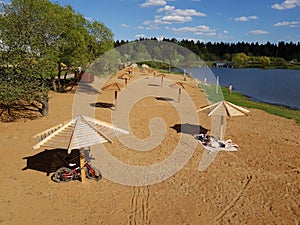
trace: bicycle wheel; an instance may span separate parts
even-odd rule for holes
[[[55,173],[53,177],[53,180],[59,183],[71,181],[73,178],[73,174],[71,169],[64,167],[60,168],[55,172]]]
[[[90,179],[92,179],[98,181],[102,178],[102,174],[101,173],[97,168],[93,167],[86,168],[85,166],[85,168],[86,176]]]

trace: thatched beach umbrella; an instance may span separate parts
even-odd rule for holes
[[[226,124],[226,117],[229,116],[229,117],[236,116],[243,116],[248,114],[249,110],[245,109],[230,102],[226,101],[220,101],[197,110],[198,112],[200,111],[209,110],[208,116],[212,116],[212,126],[211,130],[213,135],[217,136],[221,139],[225,138],[224,137],[224,133]],[[213,161],[218,153],[219,152],[215,152],[209,153],[205,151],[199,164],[199,171],[204,171]]]
[[[102,91],[106,90],[110,90],[114,91],[115,108],[116,110],[117,104],[118,91],[122,91],[120,90],[125,86],[117,82],[115,82],[110,84],[109,84],[104,87],[101,89]]]
[[[180,103],[181,90],[184,89],[185,89],[185,87],[186,83],[182,82],[178,81],[180,82],[177,82],[168,86],[173,87],[178,87],[179,88],[178,91],[178,103]]]
[[[57,125],[38,134],[33,137],[37,138],[39,141],[37,144],[33,146],[33,149],[38,149],[41,147],[48,147],[56,149],[67,149],[69,155],[73,149],[81,149],[95,145],[107,142],[112,143],[112,138],[122,134],[128,134],[128,132],[124,130],[117,128],[110,124],[105,122],[81,115],[80,115],[75,118],[65,123]],[[80,163],[81,169],[84,164],[83,155],[81,152],[81,159]],[[85,178],[83,169],[82,172],[82,178]]]
[[[150,67],[146,64],[142,64],[142,66],[140,66],[144,69],[148,69]]]
[[[231,117],[236,116],[242,116],[247,115],[250,111],[246,109],[227,101],[222,101],[215,103],[202,108],[198,110],[197,111],[197,112],[205,110],[209,110],[208,116],[214,116],[219,119],[219,123],[216,123],[220,125],[219,133],[217,136],[221,139],[223,139],[225,126],[226,124],[226,118],[227,116]],[[215,130],[216,134],[219,131]],[[213,123],[217,121],[212,121]]]
[[[163,87],[163,80],[166,76],[167,75],[162,73],[155,76],[160,77],[161,77],[161,87]]]
[[[124,73],[120,75],[119,74],[118,79],[124,79],[125,81],[125,85],[127,85],[129,79],[130,80],[132,77],[133,76],[128,73]]]
[[[104,90],[102,91],[107,90],[114,90],[121,91],[121,89],[125,86],[117,82],[115,82],[110,84],[109,84],[102,88],[101,90]]]

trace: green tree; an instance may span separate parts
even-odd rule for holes
[[[265,68],[270,65],[270,57],[265,56],[261,56],[260,59],[260,63],[261,61],[262,68]]]
[[[10,111],[11,108],[16,106],[18,102],[36,102],[42,107],[38,107],[40,111],[43,115],[47,115],[48,111],[48,90],[45,83],[45,70],[44,63],[48,64],[48,58],[44,56],[44,52],[49,52],[45,40],[46,33],[50,36],[50,32],[45,33],[47,29],[43,26],[45,21],[41,12],[48,9],[49,3],[43,0],[30,0],[26,1],[22,0],[15,0],[8,4],[1,5],[3,14],[0,18],[0,40],[2,40],[2,56],[1,85],[1,96],[0,101],[4,109]]]
[[[8,4],[2,4],[0,18],[0,27],[1,73],[0,87],[1,86],[0,104],[7,110],[18,102],[27,102],[36,103],[41,113],[45,116],[48,112],[48,80],[51,79],[53,84],[58,75],[58,91],[64,91],[65,87],[60,78],[63,71],[65,71],[65,75],[79,66],[87,68],[91,62],[97,58],[106,51],[113,48],[113,35],[109,29],[103,24],[99,22],[88,22],[82,15],[75,13],[71,6],[62,7],[58,4],[54,4],[47,0],[13,0]],[[56,85],[52,85],[55,90]]]
[[[249,55],[248,57],[245,53],[238,53],[234,55],[232,59],[233,64],[237,67],[247,67],[249,59]]]

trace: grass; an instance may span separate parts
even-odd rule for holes
[[[201,85],[201,86],[207,95],[209,100],[213,102],[217,102],[222,100],[224,99],[227,101],[232,102],[232,103],[243,107],[259,109],[269,113],[275,115],[283,117],[290,119],[295,119],[296,123],[300,125],[300,110],[294,110],[283,106],[279,106],[266,103],[258,102],[256,102],[245,96],[237,92],[232,92],[231,94],[229,93],[227,88],[225,87],[221,87],[222,93],[221,95],[220,90],[219,88],[219,94],[216,94],[216,89],[215,85],[208,86],[204,85]]]
[[[273,105],[265,103],[252,101],[252,100],[245,96],[237,92],[232,92],[230,95],[229,93],[227,89],[228,88],[222,87],[222,90],[224,97],[225,100],[233,103],[240,106],[245,107],[258,109],[263,110],[271,114],[272,114],[290,119],[294,119],[300,126],[300,110],[295,110],[282,106]]]

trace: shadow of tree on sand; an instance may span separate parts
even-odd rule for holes
[[[92,84],[86,83],[80,83],[77,88],[77,92],[85,93],[90,94],[99,94],[100,92],[91,85]]]
[[[175,125],[170,128],[172,128],[178,132],[176,133],[184,133],[192,135],[199,134],[205,134],[210,130],[205,128],[200,125],[191,124],[187,123],[183,124],[175,124]]]

